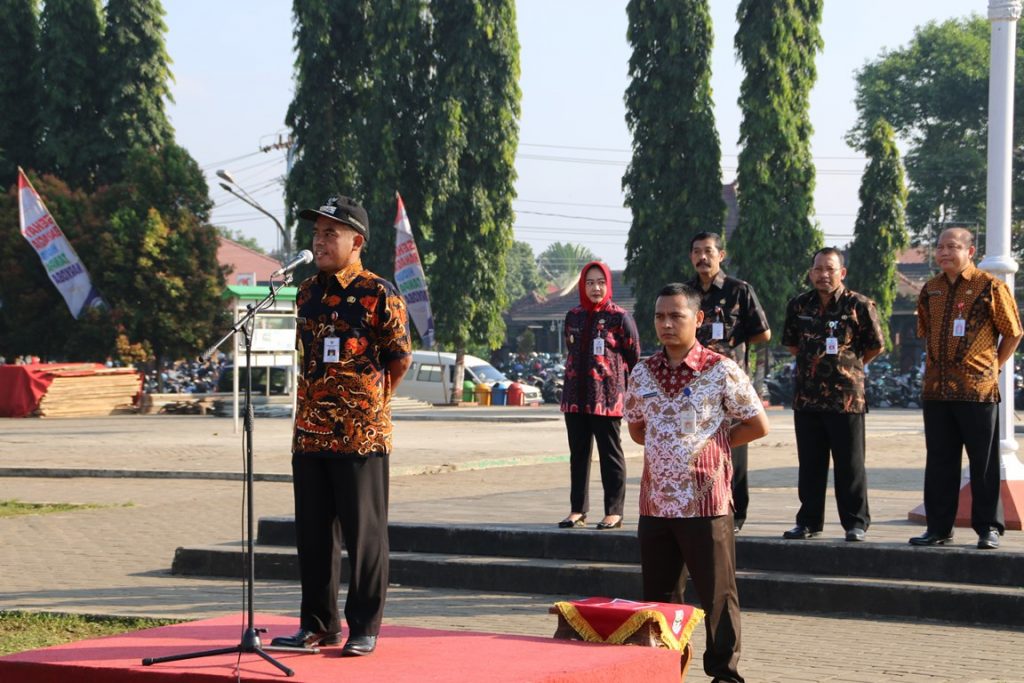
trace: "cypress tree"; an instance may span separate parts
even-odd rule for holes
[[[505,257],[513,242],[514,159],[518,141],[518,117],[520,112],[519,49],[513,0],[453,0],[433,4],[436,81],[433,91],[431,127],[427,135],[427,157],[434,165],[431,223],[433,231],[431,250],[437,259],[429,270],[438,341],[461,352],[473,343],[496,349],[504,339],[504,324],[501,315],[507,304],[505,288]]]
[[[39,33],[38,0],[0,0],[0,102],[0,185],[7,187],[14,183],[17,166],[36,169],[41,89],[38,72],[38,47]]]
[[[103,29],[99,0],[46,0],[41,16],[40,63],[43,88],[42,157],[45,170],[55,173],[73,187],[92,188],[96,181],[99,162],[105,154],[105,137],[102,132],[103,97],[105,92],[100,64]]]
[[[366,0],[294,0],[296,57],[295,68],[295,93],[286,115],[286,123],[291,130],[297,154],[286,183],[286,221],[295,225],[298,212],[307,207],[318,206],[327,196],[339,192],[361,199],[357,160],[362,122],[360,103],[365,90],[365,67],[374,48],[366,43],[364,37],[368,7]],[[298,230],[293,247],[304,247],[309,241],[309,231]],[[379,217],[371,216],[371,243],[380,225]]]
[[[893,129],[886,121],[879,119],[871,129],[865,148],[869,161],[859,189],[860,206],[855,224],[854,237],[847,260],[848,274],[846,281],[849,287],[873,299],[886,336],[897,289],[896,270],[899,253],[909,242],[905,221],[907,195],[902,167]]]
[[[171,73],[163,36],[166,31],[163,8],[159,0],[108,0],[106,11],[106,27],[102,59],[104,84],[106,88],[104,129],[107,136],[105,163],[101,173],[105,179],[120,179],[120,167],[132,147],[138,145],[148,148],[158,147],[173,141],[174,133],[164,108],[164,100],[173,101],[170,89]]]
[[[363,93],[359,105],[363,113],[363,127],[359,136],[359,176],[360,196],[375,226],[371,239],[363,255],[364,263],[374,271],[390,279],[394,270],[395,232],[392,227],[396,209],[396,190],[401,193],[418,244],[427,244],[426,201],[428,178],[420,151],[430,95],[430,69],[424,61],[429,52],[429,29],[427,3],[421,0],[376,0],[370,5],[366,41],[373,46],[368,79],[374,85]]]
[[[736,51],[745,70],[739,101],[742,115],[738,169],[739,225],[728,245],[737,275],[754,285],[773,330],[780,330],[788,300],[801,290],[814,252],[823,245],[823,235],[811,222],[815,173],[810,147],[809,93],[816,79],[815,56],[823,44],[819,30],[823,0],[741,0],[737,14],[739,25],[735,40]]]
[[[637,300],[635,316],[644,341],[654,342],[653,315],[656,292],[667,282],[679,281],[690,266],[687,248],[690,236],[700,231],[721,229],[726,208],[721,195],[721,156],[719,139],[715,126],[710,82],[713,35],[707,0],[674,0],[667,2],[630,1],[627,7],[629,22],[627,36],[633,50],[629,65],[631,82],[626,91],[627,122],[633,135],[633,158],[622,180],[633,216],[628,238],[625,276],[633,285]]]

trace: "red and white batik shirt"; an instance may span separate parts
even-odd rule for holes
[[[746,375],[733,361],[696,343],[677,368],[671,368],[663,350],[637,364],[630,376],[625,403],[625,418],[629,423],[645,422],[644,470],[641,482],[640,515],[668,518],[710,517],[728,514],[732,503],[731,481],[733,468],[728,438],[729,427],[735,422],[753,418],[761,409],[761,402]],[[691,405],[696,413],[696,431],[685,435],[682,426],[683,414]]]

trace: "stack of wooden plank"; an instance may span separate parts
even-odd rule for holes
[[[36,414],[45,417],[79,417],[107,415],[132,409],[133,400],[141,388],[141,378],[137,371],[131,368],[108,368],[94,364],[70,364],[50,367],[53,380],[40,402]]]

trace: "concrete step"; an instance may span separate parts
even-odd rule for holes
[[[931,619],[957,623],[1018,628],[1024,627],[1024,589],[1004,586],[966,585],[961,583],[867,578],[859,576],[821,576],[792,572],[740,570],[737,579],[743,607],[797,613],[847,614],[862,617],[885,616],[912,619]],[[634,562],[613,562],[545,558],[392,551],[390,565],[391,584],[552,595],[554,600],[599,595],[641,599],[640,567]],[[177,549],[172,568],[173,574],[240,578],[247,568],[244,545],[238,544]],[[264,580],[298,580],[296,551],[283,546],[257,546],[255,553],[256,578]],[[699,601],[688,584],[686,600],[697,605]],[[343,572],[347,577],[347,563],[343,563]]]
[[[954,582],[959,584],[1016,588],[1024,585],[1024,553],[1003,551],[981,551],[965,547],[920,548],[904,543],[867,542],[855,543],[822,538],[806,541],[760,538],[740,535],[737,539],[737,568],[742,570],[835,576],[850,576],[901,581]],[[607,562],[639,563],[639,550],[635,535],[628,532],[604,532],[490,525],[466,526],[427,524],[392,523],[389,528],[390,548],[395,551]],[[259,520],[257,542],[261,546],[277,545],[291,548],[295,545],[293,517],[266,517]]]

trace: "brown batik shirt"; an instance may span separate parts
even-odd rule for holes
[[[332,457],[383,455],[391,451],[392,425],[390,407],[391,390],[388,364],[411,353],[406,305],[393,284],[366,270],[358,261],[333,274],[321,273],[302,282],[297,292],[297,347],[301,353],[297,408],[292,453]],[[330,348],[337,351],[325,358],[325,349]]]
[[[699,276],[686,283],[701,294],[701,309],[704,313],[703,324],[697,329],[696,338],[702,345],[735,361],[742,369],[747,370],[747,343],[749,339],[769,329],[766,316],[752,287],[747,282],[729,276],[720,270],[711,282],[707,291],[703,290]],[[723,324],[722,339],[713,339],[714,325],[717,321]]]
[[[1018,309],[1012,293],[1004,282],[969,263],[967,267],[952,284],[942,272],[929,281],[920,292],[917,309],[918,336],[926,339],[926,362],[922,398],[926,400],[954,400],[991,403],[1000,401],[998,381],[997,350],[1000,335],[1011,338],[1021,335],[1022,329]],[[954,326],[958,317],[963,319],[964,336],[954,336]]]
[[[874,301],[845,287],[834,293],[826,306],[822,306],[818,291],[811,290],[795,297],[788,304],[781,344],[787,347],[797,347],[794,410],[842,413],[863,413],[867,411],[865,398],[863,357],[866,352],[882,348],[883,337]],[[836,337],[838,354],[826,354],[827,337]]]

